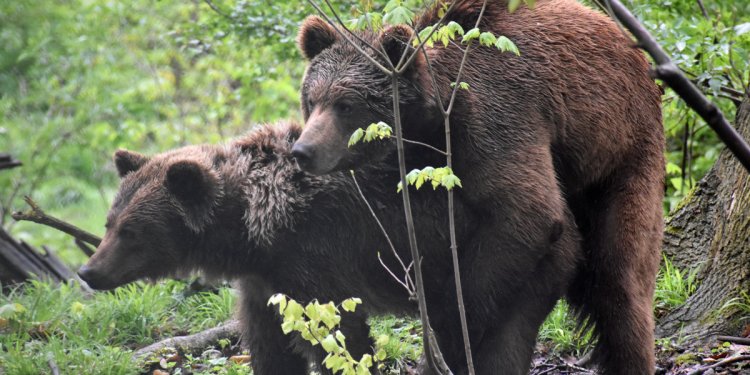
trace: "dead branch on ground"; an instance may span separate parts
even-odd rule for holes
[[[240,323],[236,320],[230,320],[216,327],[191,335],[174,337],[163,340],[139,349],[133,353],[132,359],[136,360],[141,359],[148,355],[156,353],[166,348],[173,348],[185,352],[194,352],[203,349],[220,340],[236,338],[240,337]]]

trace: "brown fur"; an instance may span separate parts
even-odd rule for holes
[[[652,297],[659,257],[664,162],[659,90],[649,77],[647,61],[610,19],[571,0],[540,0],[533,9],[524,7],[509,15],[503,1],[490,1],[480,29],[509,37],[520,49],[521,57],[486,47],[473,47],[462,80],[469,84],[469,91],[460,89],[451,119],[455,172],[463,179],[462,199],[481,214],[480,228],[467,247],[481,249],[462,259],[462,274],[488,275],[465,281],[466,296],[473,336],[478,374],[526,372],[536,332],[518,333],[520,323],[513,319],[531,304],[528,293],[523,292],[528,275],[557,245],[553,240],[562,224],[564,233],[577,229],[569,225],[571,213],[583,237],[585,260],[568,295],[571,302],[592,322],[599,338],[595,356],[607,374],[646,374],[654,371]],[[376,68],[345,41],[337,38],[311,59],[302,86],[302,107],[306,120],[305,129],[293,150],[303,169],[319,174],[364,165],[381,159],[388,152],[373,152],[373,144],[348,150],[344,141],[353,130],[381,120],[393,124],[391,108],[391,79]],[[404,137],[444,147],[443,123],[436,95],[446,104],[463,52],[453,45],[426,50],[438,83],[434,88],[421,53],[399,81]],[[383,45],[394,65],[393,44],[410,51],[403,33],[386,30],[380,34],[362,33],[361,37],[378,48]],[[463,0],[447,19],[460,23],[465,30],[472,28],[483,1]],[[437,328],[451,365],[460,370],[462,362],[459,333]],[[301,30],[300,40],[310,41],[320,35],[331,35],[329,26],[310,16]],[[412,146],[410,162],[418,166],[443,164],[441,156]],[[437,23],[437,10],[418,16],[417,28]]]

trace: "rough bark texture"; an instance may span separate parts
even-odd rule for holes
[[[738,314],[736,310],[721,308],[730,300],[750,291],[750,176],[732,154],[725,150],[721,154],[717,162],[681,206],[666,223],[664,242],[664,252],[678,268],[685,270],[698,269],[697,279],[700,283],[697,290],[685,304],[660,320],[656,334],[661,337],[677,336],[695,342],[703,341],[717,334],[737,334],[748,318]],[[738,110],[735,126],[745,139],[750,138],[750,98],[746,98]]]

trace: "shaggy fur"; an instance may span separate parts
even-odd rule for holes
[[[158,278],[196,269],[211,276],[237,279],[241,294],[239,317],[244,326],[243,342],[253,355],[252,365],[255,374],[302,374],[308,371],[309,361],[320,364],[324,356],[299,338],[282,334],[278,312],[266,304],[273,293],[284,293],[302,302],[314,300],[339,301],[354,296],[362,298],[363,304],[356,314],[344,314],[342,323],[348,349],[357,358],[372,350],[366,316],[380,313],[415,314],[416,306],[404,290],[380,265],[377,254],[399,276],[402,272],[385,239],[360,197],[348,172],[318,177],[301,171],[290,155],[291,146],[301,129],[291,123],[274,127],[265,126],[225,146],[189,146],[148,158],[121,150],[114,156],[124,178],[109,215],[106,235],[96,253],[78,273],[95,289],[109,289],[140,278]],[[444,194],[425,188],[413,195],[412,205],[415,215],[430,314],[456,315],[455,300],[444,300],[443,287],[453,285],[447,226],[447,203]],[[405,222],[400,197],[395,191],[398,174],[396,169],[381,164],[357,172],[357,179],[404,261],[410,262]],[[553,252],[533,275],[550,281],[544,293],[552,303],[562,294],[572,275],[570,244],[564,244],[558,252]],[[475,218],[458,199],[456,203],[458,237],[462,244],[476,226]],[[475,250],[461,247],[463,255]]]
[[[468,247],[479,250],[462,258],[462,275],[485,275],[463,282],[478,374],[522,374],[528,370],[536,332],[527,328],[528,309],[540,309],[524,289],[538,281],[527,276],[559,244],[554,241],[562,229],[563,237],[581,230],[585,259],[568,294],[570,300],[594,325],[599,339],[595,355],[607,374],[644,374],[654,372],[652,299],[662,234],[661,205],[664,171],[660,92],[648,74],[648,62],[609,18],[572,0],[539,0],[533,9],[523,7],[509,15],[503,1],[489,1],[480,29],[509,37],[519,48],[521,57],[486,47],[474,47],[461,80],[467,82],[470,90],[459,90],[451,118],[454,170],[464,183],[458,194],[480,215],[480,227]],[[304,55],[311,60],[302,85],[302,108],[307,123],[292,151],[303,169],[318,174],[365,165],[378,160],[385,154],[369,144],[349,150],[345,141],[355,129],[379,121],[393,122],[391,80],[338,36],[329,25],[312,16],[303,24],[298,40]],[[433,87],[425,57],[420,53],[398,82],[405,137],[440,147],[444,146],[444,128],[437,96],[446,104],[463,52],[453,45],[426,49],[438,86]],[[379,34],[363,33],[359,36],[379,50],[382,46],[394,65],[408,45],[409,28],[393,27]],[[454,371],[461,371],[463,360],[459,333],[438,325],[456,317],[436,318],[440,342]],[[483,1],[463,0],[447,18],[468,30],[473,28]],[[440,165],[442,156],[425,149],[411,152],[416,165]],[[418,16],[417,29],[438,22],[437,9]]]

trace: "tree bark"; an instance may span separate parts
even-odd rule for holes
[[[726,304],[734,298],[742,298],[743,294],[750,292],[750,175],[728,150],[724,150],[713,167],[667,221],[665,229],[664,254],[681,270],[697,270],[698,289],[684,304],[661,319],[657,326],[657,336],[662,337],[676,336],[690,342],[702,342],[720,334],[737,335],[750,317],[740,315],[737,309],[725,308]],[[746,97],[738,110],[735,125],[738,132],[746,139],[750,138],[750,98]]]

